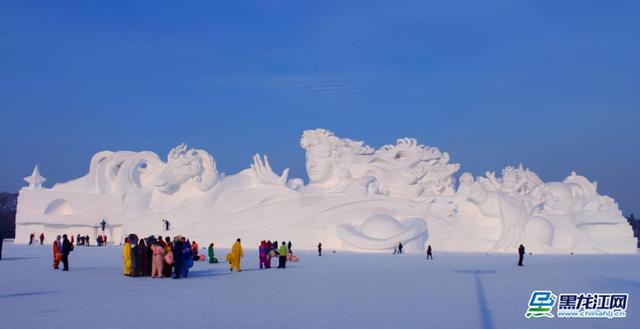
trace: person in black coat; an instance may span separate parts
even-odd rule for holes
[[[433,261],[432,250],[431,245],[428,245],[427,252],[427,259],[426,257],[427,261],[430,257]]]
[[[63,266],[63,271],[67,271],[69,270],[68,257],[70,253],[73,249],[73,245],[68,239],[66,234],[63,235],[62,252],[62,256],[61,261],[63,262],[64,268]]]
[[[521,243],[518,249],[519,257],[518,267],[519,266],[523,266],[523,259],[525,252],[525,248]]]
[[[146,276],[151,276],[152,270],[152,264],[153,254],[151,250],[151,247],[154,242],[155,244],[155,237],[152,241],[148,239],[147,240],[145,246],[145,253],[146,257],[145,261],[144,274]]]
[[[321,256],[322,252],[322,245],[320,242],[317,246],[318,250],[318,256]]]
[[[136,272],[137,272],[139,276],[145,276],[146,273],[145,268],[146,270],[147,260],[147,248],[143,238],[142,237],[139,241],[136,252],[137,252],[137,254],[138,262],[136,263],[137,267]]]
[[[138,251],[137,253],[138,248],[137,243],[138,243],[138,239],[137,235],[133,234],[129,234],[129,239],[131,246],[131,271],[131,275],[135,277],[138,276],[137,270],[138,266],[138,264],[140,261],[138,258]]]
[[[173,254],[174,275],[174,279],[180,279],[180,273],[183,259],[182,258],[183,247],[182,242],[180,239],[174,239]]]

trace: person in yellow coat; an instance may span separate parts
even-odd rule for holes
[[[131,276],[132,266],[131,252],[132,250],[130,242],[128,238],[125,238],[125,242],[123,248],[123,259],[124,269],[123,271],[125,276]]]
[[[243,252],[241,244],[241,240],[238,238],[234,244],[233,244],[229,259],[230,263],[230,270],[236,269],[237,273],[241,271],[240,267],[240,263],[241,259],[243,256]]]

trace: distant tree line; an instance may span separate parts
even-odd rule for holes
[[[627,217],[626,217],[628,222],[631,226],[634,234],[634,237],[639,238],[640,238],[640,219],[636,219],[634,215],[635,214],[631,214]],[[640,239],[638,239],[638,248],[640,248]]]
[[[0,195],[0,237],[5,238],[11,239],[15,238],[15,220],[17,208],[17,200],[18,194],[14,193],[2,192]]]

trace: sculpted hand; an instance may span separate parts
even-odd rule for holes
[[[495,172],[489,171],[488,170],[485,174],[489,182],[496,191],[498,191],[501,189],[501,185],[496,178]]]
[[[288,176],[289,168],[284,170],[281,177],[274,173],[269,163],[266,154],[263,161],[258,153],[253,156],[253,163],[251,166],[257,179],[264,184],[273,185],[281,185],[286,186]]]

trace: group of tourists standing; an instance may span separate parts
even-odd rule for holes
[[[198,245],[194,240],[192,243],[184,237],[179,235],[174,237],[172,242],[171,237],[157,237],[151,236],[139,239],[135,234],[130,234],[125,240],[123,247],[123,275],[132,277],[149,276],[155,278],[172,277],[176,279],[188,277],[189,270],[193,265],[194,261],[204,260],[204,256],[200,257],[198,254]],[[213,253],[211,244],[211,249],[210,256]]]
[[[278,257],[278,268],[286,268],[287,261],[297,262],[300,259],[292,253],[292,244],[290,241],[286,244],[284,240],[278,247],[278,241],[271,242],[262,240],[258,249],[259,251],[259,263],[260,269],[267,268],[271,268],[271,261],[273,257]]]

